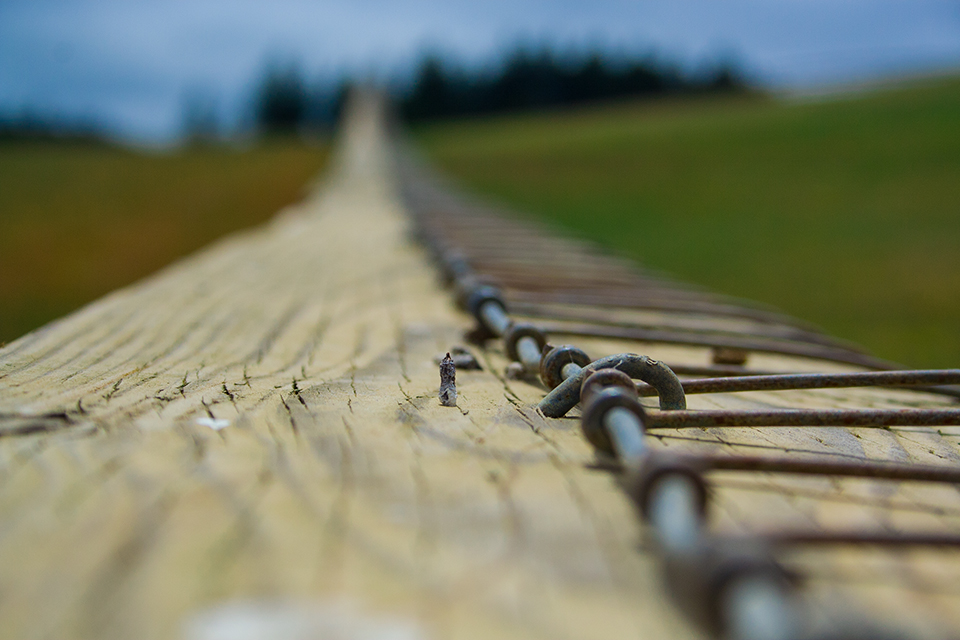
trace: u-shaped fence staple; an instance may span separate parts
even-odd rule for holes
[[[483,328],[490,332],[493,336],[500,337],[506,332],[511,322],[507,312],[506,305],[499,290],[495,287],[487,285],[480,285],[472,288],[466,298],[465,305],[467,309],[477,320]]]
[[[571,345],[553,347],[543,354],[540,363],[540,373],[541,381],[550,389],[554,389],[566,379],[581,372],[583,368],[588,366],[592,360],[583,350]]]
[[[546,337],[540,329],[530,323],[520,323],[510,322],[503,337],[506,354],[511,361],[520,362],[527,372],[535,372],[539,370],[541,359],[541,355],[547,343]]]
[[[590,444],[603,453],[618,458],[623,464],[628,465],[644,456],[646,449],[644,441],[645,434],[643,422],[644,415],[636,393],[619,386],[610,386],[597,391],[591,391],[585,401],[581,418],[581,427],[584,435]],[[584,387],[589,383],[592,377],[609,370],[602,370],[585,380]]]
[[[686,409],[685,396],[681,382],[671,369],[661,362],[636,354],[619,354],[599,359],[590,363],[586,368],[575,375],[567,378],[542,399],[537,408],[547,417],[555,418],[563,416],[579,402],[582,383],[587,374],[602,369],[614,369],[624,372],[632,378],[641,380],[653,386],[658,392],[660,409],[666,411]]]

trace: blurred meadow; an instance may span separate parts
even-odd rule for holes
[[[236,148],[213,144],[190,145],[163,152],[140,151],[92,140],[34,139],[2,139],[0,147],[0,344],[7,342],[98,297],[141,278],[229,232],[263,222],[284,206],[302,198],[305,184],[321,170],[327,158],[327,147],[307,144],[292,135],[263,138],[254,147]]]
[[[471,189],[575,235],[589,238],[617,253],[725,293],[773,304],[838,336],[859,342],[881,357],[917,367],[960,367],[960,78],[953,77],[842,95],[801,99],[778,99],[751,94],[664,98],[575,108],[549,113],[502,116],[419,125],[415,136],[436,165]]]

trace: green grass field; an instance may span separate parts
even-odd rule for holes
[[[817,102],[789,102],[757,97],[724,97],[695,102],[665,101],[601,106],[552,114],[515,116],[432,125],[415,131],[420,142],[437,165],[472,189],[648,265],[726,293],[770,303],[820,325],[833,334],[859,342],[880,356],[918,367],[960,367],[960,79],[950,79]]]
[[[229,232],[264,221],[286,205],[302,198],[304,185],[323,167],[327,154],[325,148],[308,146],[292,139],[276,139],[244,150],[207,146],[157,153],[146,153],[95,143],[34,141],[0,141],[0,343],[7,342],[114,289],[130,283]]]

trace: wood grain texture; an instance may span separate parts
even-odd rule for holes
[[[532,409],[545,390],[503,377],[506,360],[496,344],[476,351],[484,370],[458,372],[458,408],[439,406],[436,356],[458,344],[472,320],[455,308],[421,249],[410,240],[376,103],[360,103],[344,129],[335,168],[310,199],[281,213],[269,226],[228,238],[132,287],[121,290],[0,350],[0,638],[586,638],[699,638],[669,600],[633,510],[611,476],[590,466],[593,458],[574,417],[547,421]],[[727,473],[715,481],[714,527],[739,532],[788,525],[954,530],[960,525],[960,496],[954,487]],[[943,637],[960,629],[960,552],[843,550],[792,553],[791,561],[810,570],[813,601],[853,603],[867,614],[895,621],[923,637]],[[658,435],[654,445],[669,449],[790,453],[959,464],[960,429],[689,429]],[[690,396],[690,408],[940,406],[945,400],[916,392],[859,389]],[[668,361],[704,363],[703,349],[584,338],[577,341],[593,356],[637,350]],[[845,370],[803,359],[760,355],[755,366],[773,370]]]

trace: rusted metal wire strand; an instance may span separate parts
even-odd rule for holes
[[[737,471],[836,476],[891,480],[935,482],[960,484],[960,467],[953,467],[934,465],[882,462],[865,460],[861,461],[833,460],[740,455],[698,455],[684,457],[691,465],[704,471]]]
[[[805,531],[801,530],[789,531],[780,531],[760,532],[749,537],[760,539],[773,546],[815,546],[848,545],[884,547],[960,547],[960,534],[950,533],[933,533],[923,532],[911,533],[878,531]]]
[[[675,363],[666,363],[677,375],[689,375],[707,377],[733,377],[767,375],[788,375],[788,373],[747,369],[742,366],[736,365],[695,365]]]
[[[748,411],[724,410],[700,410],[650,411],[646,413],[645,426],[649,429],[669,429],[725,427],[846,427],[883,428],[893,426],[951,426],[960,425],[960,409],[839,409],[821,409],[817,410],[799,409]]]
[[[845,388],[878,386],[887,387],[913,387],[920,386],[960,384],[960,369],[944,369],[942,370],[916,370],[869,372],[839,373],[777,374],[707,378],[681,381],[685,394],[701,394],[758,391]],[[638,385],[638,393],[642,396],[656,396],[656,390],[646,385]],[[932,392],[958,392],[950,389],[924,388]]]
[[[564,272],[564,267],[540,264],[541,273],[527,272],[515,272],[513,268],[496,267],[488,264],[478,271],[493,277],[506,288],[530,291],[553,291],[559,289],[570,291],[594,291],[608,289],[627,289],[665,299],[712,302],[721,304],[726,300],[723,296],[705,293],[647,280],[639,280],[631,274],[615,272],[587,274],[577,273],[572,271]]]
[[[692,454],[674,455],[675,460],[700,473],[723,471],[761,472],[785,474],[835,476],[882,480],[960,484],[960,468],[937,465],[913,464],[866,460],[858,461],[839,461],[803,458],[798,459],[766,456]],[[612,459],[601,459],[596,467],[615,472],[624,472],[630,468],[619,454]]]

